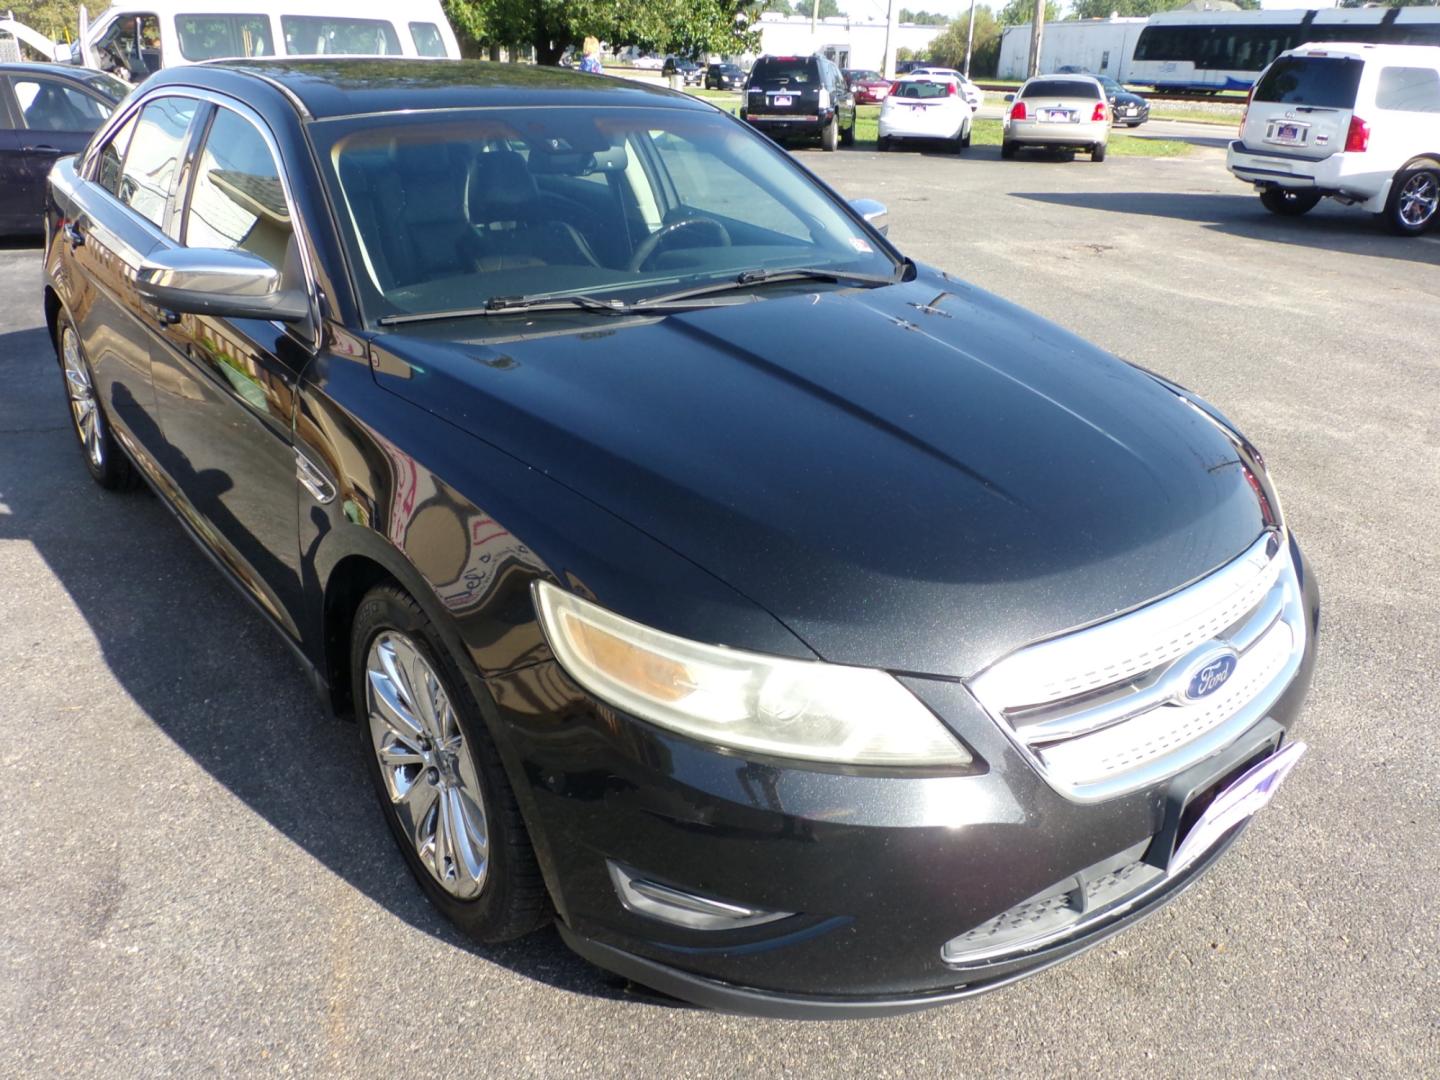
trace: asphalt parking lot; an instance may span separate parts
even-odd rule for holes
[[[1273,219],[1207,148],[1185,159],[999,160],[996,147],[959,155],[799,152],[802,159],[845,195],[888,202],[892,235],[911,256],[940,265],[1201,392],[1224,408],[1264,451],[1324,593],[1321,656],[1302,734],[1312,750],[1271,806],[1207,878],[1163,912],[1069,964],[974,1002],[897,1019],[820,1024],[770,1022],[669,1007],[634,995],[568,953],[552,932],[501,949],[468,947],[429,909],[409,880],[374,805],[353,731],[324,717],[290,656],[148,494],[108,495],[89,481],[74,445],[40,310],[40,251],[29,243],[0,247],[0,928],[0,1076],[228,1074],[571,1076],[1420,1076],[1440,1070],[1440,730],[1434,719],[1440,694],[1440,239],[1395,240],[1358,212],[1324,206],[1301,220]]]

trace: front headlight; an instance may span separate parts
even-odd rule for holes
[[[760,754],[818,762],[874,766],[957,766],[971,764],[972,756],[926,707],[889,674],[878,670],[787,659],[685,640],[626,619],[546,582],[536,582],[533,592],[542,627],[559,664],[586,690],[623,711],[701,741]]]

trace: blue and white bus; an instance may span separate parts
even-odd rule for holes
[[[1121,81],[1163,90],[1249,90],[1261,70],[1282,51],[1310,42],[1339,41],[1440,46],[1440,7],[1426,7],[1214,12],[1175,12],[1152,15],[1138,36]]]

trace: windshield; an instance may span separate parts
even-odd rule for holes
[[[669,109],[533,108],[358,117],[317,122],[310,126],[335,196],[367,316],[372,320],[484,306],[501,298],[582,295],[628,302],[696,286],[735,280],[746,271],[803,268],[891,276],[897,263],[875,245],[869,232],[770,143],[718,112]]]

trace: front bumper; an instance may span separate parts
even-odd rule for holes
[[[1069,801],[1047,783],[959,682],[908,677],[903,682],[965,739],[981,763],[968,775],[883,775],[855,770],[824,771],[723,753],[642,723],[589,698],[551,661],[491,681],[500,716],[499,739],[568,944],[593,962],[674,996],[724,1010],[797,1017],[878,1015],[924,1008],[994,989],[1083,951],[1166,903],[1204,872],[1240,830],[1176,875],[1164,873],[1184,801],[1286,736],[1309,689],[1320,605],[1310,570],[1294,547],[1310,631],[1300,669],[1264,719],[1220,753],[1152,787],[1090,805]],[[1117,854],[1138,852],[1152,869],[1143,888],[1029,949],[946,962],[942,947],[1010,916],[1074,878],[1086,896],[1097,867],[1108,877]],[[790,916],[758,925],[707,931],[670,925],[622,904],[607,867],[618,862],[681,890]]]

